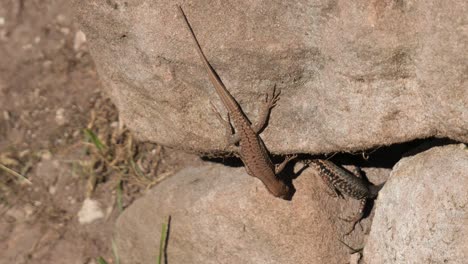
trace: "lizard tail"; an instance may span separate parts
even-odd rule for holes
[[[384,183],[382,183],[378,185],[370,185],[369,188],[370,194],[370,198],[376,198],[379,192],[383,187],[385,185],[385,181]]]

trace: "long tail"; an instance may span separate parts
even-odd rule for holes
[[[178,6],[179,12],[183,18],[187,27],[188,31],[189,31],[194,42],[198,53],[203,63],[205,68],[208,73],[210,80],[224,104],[228,109],[228,111],[236,111],[236,109],[241,109],[235,100],[226,88],[220,78],[210,64],[202,50],[202,49],[187,18],[181,6]]]

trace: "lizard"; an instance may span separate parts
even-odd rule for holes
[[[382,185],[373,185],[364,181],[359,171],[357,170],[352,173],[347,171],[328,160],[318,159],[310,160],[310,164],[318,171],[320,176],[329,188],[335,193],[331,194],[336,197],[344,194],[356,200],[360,200],[360,204],[358,212],[355,216],[347,219],[341,218],[341,219],[352,223],[352,228],[344,235],[349,235],[355,228],[356,224],[360,222],[364,215],[364,210],[368,199],[375,199],[377,196],[379,191],[382,187]]]
[[[259,179],[266,187],[269,192],[276,197],[286,199],[290,198],[291,192],[290,187],[277,177],[289,161],[297,157],[297,155],[287,156],[281,164],[275,166],[271,159],[263,141],[259,136],[260,131],[264,128],[269,116],[271,109],[276,106],[280,94],[274,87],[270,98],[267,94],[263,110],[260,115],[259,121],[255,124],[251,123],[237,102],[227,89],[216,72],[207,59],[185,14],[181,6],[178,7],[179,12],[184,21],[187,28],[196,47],[197,52],[201,60],[211,82],[228,113],[228,120],[224,120],[212,104],[213,109],[221,123],[225,126],[228,146],[234,146],[235,152],[243,162],[248,174]]]

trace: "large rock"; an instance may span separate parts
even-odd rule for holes
[[[440,1],[334,1],[330,0],[260,1],[230,1],[191,0],[183,2],[185,10],[210,61],[249,117],[255,120],[264,93],[275,85],[283,91],[279,105],[274,109],[270,122],[263,136],[270,150],[276,153],[296,152],[311,153],[357,150],[433,136],[468,141],[467,37],[465,33],[467,2],[462,0]],[[201,151],[223,150],[224,146],[224,130],[211,110],[209,100],[224,111],[209,81],[173,1],[149,0],[129,1],[114,0],[110,1],[75,1],[79,20],[85,32],[102,81],[120,111],[122,119],[143,138],[166,145]]]
[[[337,240],[350,228],[350,224],[339,219],[356,213],[359,201],[336,199],[327,195],[325,185],[312,169],[307,169],[294,183],[297,190],[291,202],[272,197],[260,181],[247,175],[242,167],[235,169],[212,164],[204,167],[185,169],[153,188],[148,195],[137,201],[124,211],[117,223],[115,237],[122,263],[152,263],[157,258],[162,224],[166,222],[170,214],[171,220],[168,248],[168,263],[263,263],[267,264],[274,263],[348,263],[350,250]],[[363,233],[358,227],[345,241],[352,245],[362,245]],[[371,218],[363,219],[364,230],[368,230]]]
[[[364,252],[365,262],[369,264],[394,263],[467,263],[468,250],[468,149],[463,145],[452,145],[450,146],[434,148],[412,157],[403,159],[397,164],[392,172],[389,180],[381,191],[376,205],[376,209],[371,231]]]

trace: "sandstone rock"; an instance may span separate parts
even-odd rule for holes
[[[337,240],[349,229],[350,224],[339,219],[356,213],[359,201],[336,199],[327,195],[325,185],[312,169],[306,170],[293,182],[297,190],[291,202],[272,197],[258,180],[247,175],[242,167],[234,169],[219,165],[210,164],[202,167],[185,169],[153,188],[148,195],[137,201],[124,211],[117,223],[115,237],[123,263],[151,263],[157,258],[162,224],[166,222],[170,214],[171,220],[168,247],[168,263],[316,263],[346,263],[350,260],[349,250]],[[344,240],[352,246],[362,245],[363,233],[359,228]],[[368,230],[371,218],[365,218],[363,222],[364,229]]]
[[[436,147],[412,157],[403,159],[394,167],[389,180],[379,194],[379,198],[376,204],[376,209],[371,231],[364,250],[364,261],[369,264],[392,263],[465,263],[468,256],[468,194],[467,190],[468,182],[468,149],[463,145],[451,145],[443,147]]]
[[[314,1],[306,0],[284,1],[239,1],[214,3],[208,0],[184,1],[183,5],[208,58],[234,96],[252,120],[256,119],[263,94],[275,85],[282,90],[282,98],[272,114],[269,125],[262,135],[270,150],[276,153],[318,153],[359,150],[433,136],[468,141],[467,36],[464,31],[468,3],[462,0],[401,2],[397,1]],[[171,146],[209,152],[224,149],[224,130],[211,110],[210,101],[225,111],[209,82],[173,1],[113,1],[75,1],[78,18],[86,35],[102,81],[120,111],[121,117],[129,127],[144,139]]]

